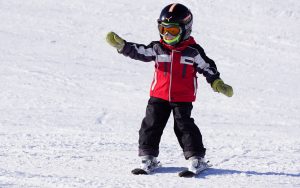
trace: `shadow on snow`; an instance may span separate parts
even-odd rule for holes
[[[198,176],[196,177],[202,178],[209,177],[207,176],[214,175],[223,175],[244,174],[247,176],[281,176],[296,177],[300,177],[300,173],[296,174],[280,172],[266,172],[248,171],[243,171],[237,170],[223,169],[209,168]]]
[[[198,175],[197,178],[203,178],[214,175],[231,175],[238,174],[242,175],[244,174],[248,176],[281,176],[296,177],[300,177],[300,173],[296,174],[280,172],[266,172],[248,171],[241,171],[237,170],[223,169],[209,168]],[[183,170],[187,168],[184,167],[162,167],[158,169],[157,168],[156,173],[178,173]]]

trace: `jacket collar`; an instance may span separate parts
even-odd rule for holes
[[[196,43],[193,37],[192,36],[188,38],[188,39],[181,42],[180,43],[173,46],[173,45],[166,44],[163,40],[162,38],[160,41],[160,43],[165,47],[170,50],[182,51],[187,47],[190,45],[195,44],[196,44]]]

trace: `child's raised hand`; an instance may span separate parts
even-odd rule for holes
[[[118,51],[122,50],[125,45],[125,41],[115,33],[113,32],[109,32],[106,36],[106,40],[111,46],[115,47]]]
[[[233,95],[233,90],[231,86],[224,83],[221,79],[218,79],[214,81],[212,85],[213,90],[217,92],[219,92],[229,97],[232,97]]]

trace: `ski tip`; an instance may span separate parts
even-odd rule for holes
[[[131,171],[132,174],[137,175],[148,175],[148,174],[145,170],[138,168],[134,169]]]
[[[181,177],[194,177],[195,175],[196,174],[188,170],[185,170],[183,171],[178,174],[180,178]]]

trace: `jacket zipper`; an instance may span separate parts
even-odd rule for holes
[[[171,94],[172,80],[172,72],[173,62],[174,50],[172,50],[171,57],[171,61],[170,74],[170,78],[169,93],[169,100],[171,103]]]
[[[198,78],[194,77],[194,96],[196,96],[197,92],[197,79]]]

